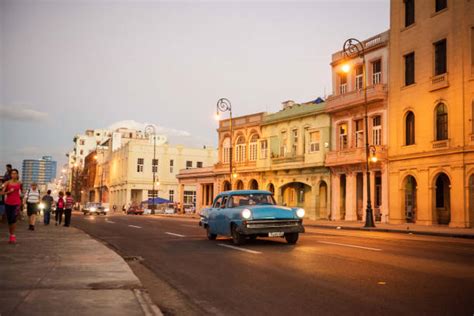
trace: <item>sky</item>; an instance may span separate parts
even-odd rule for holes
[[[19,168],[23,159],[35,159],[49,154],[61,164],[67,161],[65,153],[73,148],[73,137],[88,129],[108,127],[119,121],[157,124],[161,133],[169,134],[170,142],[198,145],[217,145],[217,123],[213,119],[218,98],[225,97],[231,101],[234,116],[260,112],[274,112],[281,109],[281,102],[288,100],[303,102],[331,94],[331,54],[341,49],[344,41],[351,36],[362,40],[389,29],[389,0],[355,1],[320,0],[308,1],[164,1],[64,0],[50,1],[0,0],[0,171],[7,162]]]

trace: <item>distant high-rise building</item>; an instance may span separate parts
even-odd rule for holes
[[[56,161],[53,161],[51,156],[43,156],[42,159],[29,159],[23,160],[22,169],[22,176],[21,180],[23,184],[23,188],[26,189],[30,187],[31,183],[36,182],[39,186],[45,185],[50,182],[56,177],[57,163]]]

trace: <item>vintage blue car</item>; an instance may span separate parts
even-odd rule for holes
[[[254,239],[258,237],[284,237],[289,244],[294,244],[298,241],[299,233],[304,233],[304,228],[302,223],[305,212],[302,208],[290,208],[276,205],[275,201],[271,192],[258,190],[241,190],[239,191],[228,191],[220,193],[215,199],[212,206],[201,211],[201,217],[199,225],[206,229],[208,240],[215,240],[218,235],[227,236],[231,236],[235,244],[239,245],[245,243],[246,239]]]

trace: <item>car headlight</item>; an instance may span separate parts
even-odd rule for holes
[[[301,208],[299,208],[296,210],[296,214],[299,218],[303,218],[305,214],[305,210]]]
[[[43,203],[39,203],[39,206],[38,206],[40,210],[43,210],[45,208],[45,204]]]
[[[95,207],[91,207],[90,210],[91,212],[95,212],[96,210],[96,208]]]
[[[245,219],[250,219],[250,218],[252,214],[250,210],[248,209],[244,209],[242,212],[242,217]]]
[[[109,208],[105,208],[104,210],[105,212],[109,212]]]

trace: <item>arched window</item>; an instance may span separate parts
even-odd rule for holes
[[[436,108],[436,140],[444,140],[448,139],[448,115],[446,105],[443,103],[439,103]]]
[[[222,159],[223,163],[229,163],[230,159],[230,156],[231,142],[229,137],[226,137],[223,142],[223,146]]]
[[[236,162],[244,162],[246,158],[246,148],[245,139],[243,136],[239,136],[237,139],[236,144],[236,149],[235,158]]]
[[[249,160],[252,161],[256,161],[257,159],[258,138],[258,134],[253,134],[250,139],[249,144]]]
[[[409,111],[406,115],[405,120],[405,145],[411,145],[415,144],[415,118],[413,112]]]

